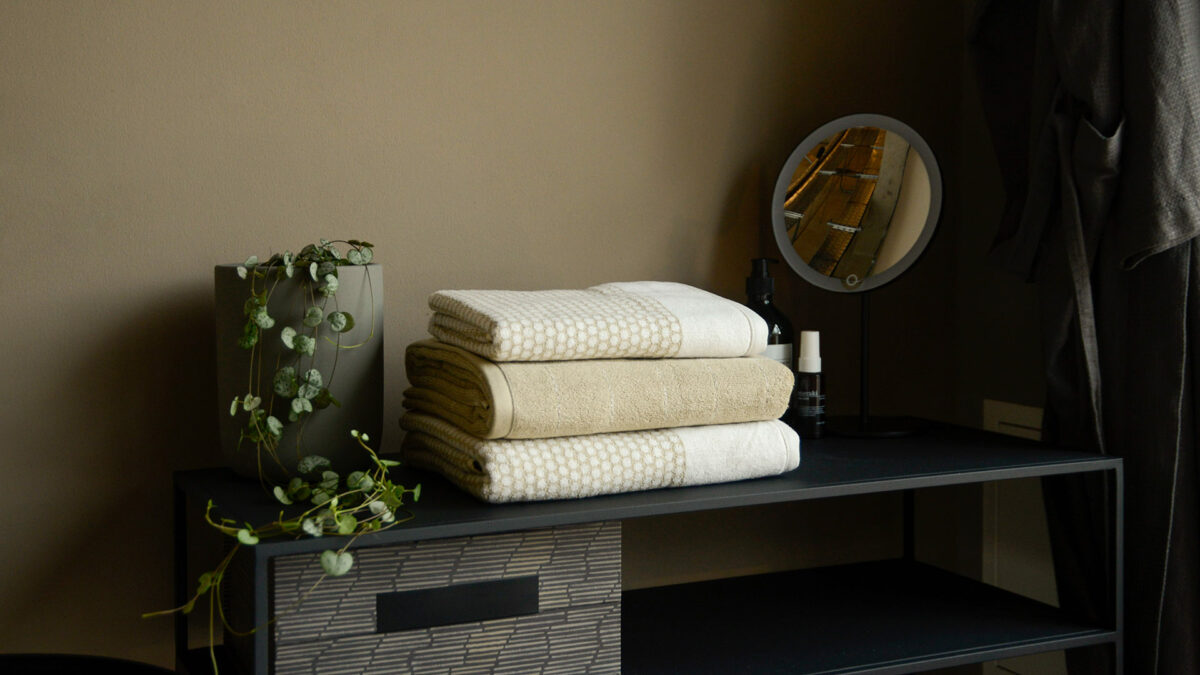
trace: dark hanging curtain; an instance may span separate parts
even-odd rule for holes
[[[1193,0],[984,0],[977,5],[970,38],[983,102],[1009,201],[992,251],[1004,266],[1038,284],[1047,380],[1046,435],[1049,442],[1123,457],[1126,471],[1125,672],[1134,675],[1200,673],[1200,469],[1196,457],[1196,358],[1200,337],[1200,9]],[[1113,570],[1104,567],[1107,525],[1103,514],[1113,486],[1095,477],[1044,482],[1061,603],[1079,614],[1105,617]],[[1108,673],[1105,654],[1092,651],[1067,656],[1072,673]]]

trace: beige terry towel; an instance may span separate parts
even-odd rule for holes
[[[433,340],[411,343],[406,352],[406,372],[412,386],[404,393],[404,407],[437,416],[480,438],[538,438],[776,419],[786,411],[794,377],[786,366],[764,357],[676,359],[621,359],[495,363],[460,348]]]
[[[401,417],[401,426],[408,431],[400,450],[407,464],[437,471],[464,490],[489,503],[575,498],[659,488],[726,482],[775,475],[795,469],[800,464],[800,441],[794,430],[778,420],[540,439],[484,440],[472,436],[437,418],[410,412]]]

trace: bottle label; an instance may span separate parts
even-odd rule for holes
[[[782,344],[768,344],[762,355],[766,357],[779,362],[791,369],[792,369],[792,363],[793,345],[790,343]]]
[[[798,389],[793,392],[790,406],[793,413],[799,417],[819,417],[823,418],[825,414],[825,396],[820,390],[802,390]]]

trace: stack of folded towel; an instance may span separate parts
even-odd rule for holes
[[[422,340],[407,347],[406,368],[411,386],[405,393],[403,457],[412,465],[436,470],[483,501],[504,502],[584,497],[655,488],[723,482],[779,474],[799,466],[799,438],[779,419],[787,406],[794,378],[789,368],[759,355],[766,346],[766,323],[743,305],[686,285],[667,282],[608,283],[583,290],[529,291],[440,291],[429,297],[434,314],[428,330],[437,340]]]

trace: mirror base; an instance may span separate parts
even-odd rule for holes
[[[826,425],[827,431],[830,435],[836,436],[858,438],[897,438],[909,436],[919,433],[925,429],[927,425],[921,420],[910,417],[897,417],[875,416],[864,419],[859,415],[852,416],[834,416],[829,418]]]

